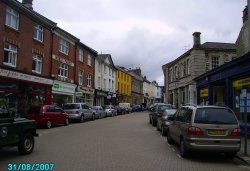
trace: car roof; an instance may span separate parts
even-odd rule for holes
[[[228,109],[228,107],[226,106],[210,105],[183,105],[182,107],[196,108],[217,108],[226,109],[224,108]]]

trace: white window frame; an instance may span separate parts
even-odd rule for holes
[[[58,76],[65,78],[68,78],[68,72],[69,68],[68,64],[61,62],[60,61],[59,70]]]
[[[61,38],[60,41],[59,50],[60,52],[65,54],[68,55],[69,53],[69,42],[68,42],[65,40]]]
[[[212,56],[212,60],[211,61],[212,65],[212,69],[213,69],[219,66],[220,64],[220,57],[218,56]]]
[[[40,42],[43,42],[44,32],[43,27],[41,25],[37,24],[35,24],[34,29],[34,39]]]
[[[108,66],[104,65],[104,72],[106,75],[107,71],[107,67]]]
[[[18,50],[17,46],[7,43],[5,43],[4,48],[4,59],[3,64],[6,65],[13,67],[16,67],[17,59],[17,48]],[[6,55],[5,57],[6,53],[8,53],[7,56],[8,54],[8,59],[9,60],[5,61]]]
[[[79,61],[84,62],[84,53],[83,49],[80,48],[79,51]]]
[[[10,27],[16,30],[19,30],[19,13],[15,10],[9,7],[7,7],[6,10],[6,20],[5,24]]]
[[[92,55],[88,54],[88,66],[91,66],[91,56]]]
[[[91,74],[88,74],[87,79],[87,86],[90,87],[91,87],[91,76],[92,78]]]
[[[39,74],[43,73],[42,72],[42,56],[34,53],[32,55],[32,72]],[[36,68],[33,68],[34,67]]]
[[[78,72],[78,83],[79,85],[83,85],[83,75],[84,73],[82,72],[84,71],[79,69]]]

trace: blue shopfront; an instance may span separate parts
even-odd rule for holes
[[[246,90],[247,96],[247,105],[248,103],[247,110],[248,125],[249,123],[248,131],[250,135],[250,52],[245,55],[240,57],[233,60],[232,61],[222,65],[221,66],[210,71],[194,79],[196,81],[197,95],[197,104],[202,105],[225,105],[231,108],[236,114],[240,122],[243,122],[244,117],[244,113],[243,90]]]

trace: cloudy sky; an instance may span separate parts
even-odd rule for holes
[[[192,47],[193,43],[192,33],[196,31],[201,32],[201,43],[208,42],[224,42],[235,43],[242,25],[242,11],[247,4],[247,0],[69,0],[33,0],[33,6],[34,10],[57,23],[59,27],[69,32],[79,38],[81,42],[101,53],[106,54],[111,54],[115,65],[121,65],[130,68],[141,67],[143,75],[146,75],[149,81],[155,80],[161,85],[163,85],[164,75],[163,77],[162,66],[176,58]]]

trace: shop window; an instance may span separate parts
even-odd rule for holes
[[[62,39],[60,39],[60,42],[59,51],[67,55],[69,54],[69,44],[66,40]]]
[[[19,13],[11,8],[9,7],[7,7],[6,12],[6,22],[5,24],[10,27],[16,30],[19,30]]]
[[[43,37],[44,33],[43,28],[41,25],[37,24],[35,24],[34,29],[34,39],[39,41],[42,42],[43,42]]]
[[[58,75],[62,77],[68,78],[68,68],[69,68],[67,64],[61,62],[59,67],[59,71]]]
[[[11,44],[5,43],[4,50],[4,62],[3,62],[4,64],[9,66],[16,67],[17,55],[17,46]]]
[[[32,63],[32,72],[34,72],[40,74],[41,74],[42,68],[42,57],[41,56],[37,54],[33,54],[32,59],[33,60]]]

